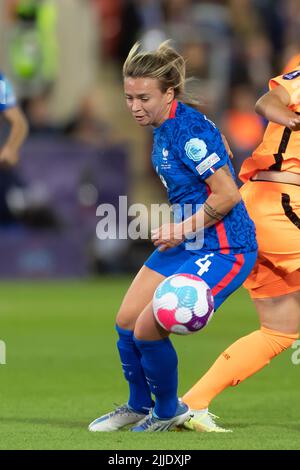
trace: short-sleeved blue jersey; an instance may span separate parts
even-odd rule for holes
[[[16,106],[16,98],[14,92],[13,87],[9,80],[0,72],[0,112],[2,112],[12,107]]]
[[[175,100],[172,106],[170,117],[159,127],[154,129],[154,138],[152,156],[152,163],[168,192],[168,198],[171,204],[178,204],[183,208],[185,204],[191,204],[193,208],[193,214],[197,209],[197,205],[202,205],[209,196],[209,187],[204,181],[218,169],[227,164],[235,180],[234,171],[222,140],[221,134],[214,124],[203,114],[189,106]],[[204,249],[226,253],[246,253],[257,249],[254,225],[247,212],[242,200],[218,223],[204,230]]]

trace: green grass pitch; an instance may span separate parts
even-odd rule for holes
[[[87,425],[94,418],[112,409],[115,403],[124,403],[127,398],[127,387],[122,378],[115,345],[114,318],[121,300],[130,282],[130,277],[106,278],[84,282],[72,282],[0,283],[0,339],[6,342],[7,354],[7,365],[0,365],[0,449],[108,449],[112,450],[165,449],[171,450],[208,449],[296,449],[300,447],[300,367],[291,362],[292,350],[287,351],[273,361],[272,365],[237,387],[229,389],[214,400],[211,411],[220,416],[220,423],[234,430],[231,434],[202,434],[190,432],[148,433],[134,434],[127,431],[94,434],[87,432]],[[189,337],[174,337],[180,363],[180,395],[202,375],[221,351],[235,339],[255,329],[258,323],[255,312],[246,292],[242,288],[224,304],[204,331]]]

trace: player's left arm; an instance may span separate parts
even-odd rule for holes
[[[28,134],[28,126],[27,121],[21,109],[17,106],[13,106],[3,111],[3,115],[10,125],[10,132],[3,146],[0,150],[0,163],[6,163],[12,165],[16,164],[19,158],[19,151],[21,146],[26,138]]]
[[[221,221],[230,211],[234,206],[240,202],[241,196],[227,164],[226,164],[205,180],[210,189],[210,194],[203,206],[192,216],[180,223],[163,226],[152,232],[152,238],[155,246],[159,246],[161,252],[178,245],[189,235],[209,227]]]
[[[190,235],[213,225],[222,220],[225,215],[240,201],[241,197],[228,165],[229,161],[228,154],[224,145],[224,139],[218,130],[212,122],[205,118],[205,121],[192,121],[190,129],[196,128],[196,131],[190,130],[187,132],[179,132],[177,141],[179,157],[183,162],[199,179],[201,184],[206,184],[210,190],[210,194],[205,203],[195,214],[180,223],[172,224],[166,224],[153,231],[152,238],[155,246],[159,246],[160,251],[162,251],[177,246],[186,238],[190,238]],[[203,127],[199,133],[199,127]]]
[[[184,229],[184,233],[196,232],[203,228],[207,228],[219,222],[230,212],[232,208],[240,202],[241,196],[227,164],[226,164],[205,180],[210,189],[210,194],[201,209],[188,219],[183,222]]]

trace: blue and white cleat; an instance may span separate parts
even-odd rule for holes
[[[140,413],[132,409],[127,403],[118,407],[113,411],[102,416],[96,419],[89,425],[88,430],[92,432],[111,432],[119,430],[128,425],[137,423],[143,419],[149,411],[148,409],[145,413]]]
[[[154,411],[142,420],[135,426],[131,428],[131,431],[136,432],[156,432],[169,431],[183,424],[190,416],[190,410],[188,406],[179,400],[178,403],[175,416],[171,418],[165,419],[160,419],[155,415]]]
[[[203,410],[191,410],[190,419],[185,422],[181,427],[187,430],[199,432],[213,432],[220,433],[233,432],[230,430],[226,429],[219,426],[215,423],[215,419],[218,419],[218,417],[208,411],[208,408]]]

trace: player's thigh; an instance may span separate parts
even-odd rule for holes
[[[289,334],[296,334],[299,332],[300,324],[300,289],[299,291],[276,297],[268,298],[254,298],[253,300],[258,313],[261,325],[267,328]]]
[[[256,226],[256,233],[259,250],[259,254],[267,255],[270,254],[276,255],[282,253],[290,256],[294,255],[299,261],[299,253],[300,203],[300,186],[267,182],[255,182],[248,181],[241,189],[242,196],[249,214]],[[299,264],[293,269],[298,269]]]
[[[165,276],[151,269],[144,265],[137,274],[127,292],[123,300],[116,318],[116,322],[120,328],[133,330],[138,317],[152,299],[157,286],[165,279]]]
[[[125,296],[117,316],[117,323],[121,328],[128,329],[134,329],[136,320],[146,307],[152,300],[155,291],[159,284],[167,277],[172,275],[186,260],[190,258],[190,253],[184,249],[184,244],[161,253],[157,248],[146,261],[134,280]]]

